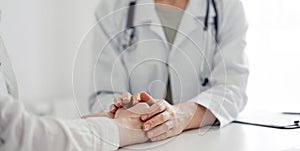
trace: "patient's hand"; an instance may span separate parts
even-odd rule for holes
[[[147,141],[148,139],[145,135],[141,128],[142,126],[142,122],[140,118],[141,115],[146,113],[146,112],[149,107],[149,105],[145,103],[140,103],[128,109],[120,109],[116,112],[114,121],[117,123],[119,129],[120,137],[120,146],[125,146],[133,144],[142,143]]]
[[[99,117],[105,117],[113,119],[113,118],[118,117],[124,117],[130,113],[126,112],[126,109],[122,108],[121,107],[120,112],[118,109],[116,113],[107,112],[91,114],[85,115],[80,118],[86,119],[84,118]],[[134,106],[128,109],[127,110],[138,115],[144,114],[145,112],[149,107],[149,105],[145,103],[140,103],[136,106]],[[133,116],[133,115],[134,114],[130,115]],[[122,115],[123,114],[125,115]]]
[[[148,110],[149,106],[147,103],[139,103],[134,106],[128,109],[121,108],[117,110],[118,111],[114,114],[109,112],[107,113],[99,113],[87,115],[82,117],[83,118],[98,117],[105,117],[112,118],[118,126],[119,130],[120,140],[120,147],[125,146],[133,144],[142,143],[146,142],[149,139],[145,136],[145,132],[141,129],[142,127],[142,122],[140,118],[142,114],[146,114]]]

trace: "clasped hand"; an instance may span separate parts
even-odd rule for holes
[[[145,142],[148,138],[152,141],[159,141],[179,134],[188,129],[198,128],[203,126],[210,125],[214,123],[216,119],[212,113],[204,107],[195,103],[191,102],[182,103],[174,105],[170,104],[164,100],[160,99],[155,99],[145,92],[140,93],[132,95],[127,92],[120,97],[115,97],[114,102],[110,107],[110,112],[106,113],[101,113],[85,116],[82,118],[105,116],[114,119],[118,123],[120,128],[127,126],[127,128],[123,131],[130,134],[125,136],[129,136],[134,132],[131,130],[135,130],[137,136],[135,141],[131,142],[123,142],[124,145],[127,145],[135,143],[140,143]],[[125,141],[130,139],[124,139]]]
[[[145,133],[147,137],[153,141],[159,141],[180,134],[183,130],[189,129],[189,125],[197,109],[197,105],[194,103],[186,103],[175,105],[170,105],[167,101],[159,99],[153,99],[150,95],[145,92],[140,93],[132,95],[127,92],[120,97],[114,98],[114,104],[111,105],[109,114],[115,115],[119,109],[126,109],[136,105],[142,102],[147,103],[150,107],[146,109],[140,117],[141,121],[143,122],[141,128]]]

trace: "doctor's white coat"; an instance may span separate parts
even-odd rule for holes
[[[170,76],[173,103],[176,104],[189,101],[194,102],[207,108],[216,116],[222,127],[235,119],[245,106],[247,101],[246,90],[248,75],[248,62],[244,51],[246,44],[245,40],[247,28],[247,24],[242,4],[240,0],[216,0],[218,12],[218,26],[217,39],[215,39],[214,17],[216,14],[211,6],[209,18],[209,26],[208,31],[204,30],[203,22],[206,14],[206,0],[190,0],[181,21],[173,46],[170,48],[168,44],[160,21],[155,10],[154,0],[138,0],[135,8],[134,25],[136,30],[133,46],[123,50],[125,23],[126,25],[129,0],[110,0],[102,2],[97,9],[96,16],[98,23],[92,31],[94,34],[94,41],[93,48],[95,52],[94,59],[96,64],[94,73],[95,85],[95,91],[99,90],[105,92],[98,96],[98,101],[90,101],[90,107],[93,112],[97,112],[107,110],[109,105],[113,102],[113,98],[118,94],[127,91],[133,94],[141,91],[145,91],[151,94],[154,98],[163,99],[166,91],[168,76]],[[209,79],[208,84],[203,85],[205,78]]]

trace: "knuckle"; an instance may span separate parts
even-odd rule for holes
[[[169,130],[169,125],[165,124],[163,126],[163,130],[165,130],[165,131]]]
[[[151,141],[160,141],[161,140],[161,136],[158,136],[154,138],[151,138]]]
[[[160,120],[165,121],[166,120],[166,116],[165,113],[161,113],[163,114],[160,114]]]
[[[123,96],[121,100],[123,101],[129,99],[127,96]]]
[[[150,114],[155,114],[160,111],[160,108],[158,104],[156,104],[152,107],[151,108]]]
[[[151,108],[149,112],[150,115],[154,115],[161,112],[165,110],[165,106],[159,103],[155,103],[157,104],[154,104]]]
[[[157,138],[151,138],[151,141],[154,142],[158,140]]]
[[[171,130],[169,129],[173,128],[173,122],[171,121],[169,121],[164,124],[167,130]]]
[[[148,131],[151,133],[149,133],[151,138],[159,136],[163,131],[159,128],[156,128],[151,131]]]
[[[150,131],[146,133],[146,136],[149,138],[153,137],[152,136],[153,131]]]
[[[115,100],[114,104],[117,106],[123,105],[122,104],[122,103],[120,99],[121,98],[115,98]]]
[[[159,110],[162,111],[165,109],[165,104],[163,102],[159,102],[158,105]]]
[[[180,131],[176,129],[172,129],[169,133],[169,135],[175,135],[180,134]]]
[[[122,101],[123,104],[129,104],[130,102],[130,98],[123,98]]]
[[[166,133],[167,136],[172,136],[174,133],[174,128],[172,132],[171,130],[167,132]]]
[[[159,99],[154,103],[157,104],[162,104],[163,102],[164,101]]]
[[[132,96],[134,99],[138,99],[139,98],[139,94],[135,94]]]
[[[172,116],[172,119],[175,115],[175,112],[173,111],[170,111],[169,113],[171,118]]]
[[[150,126],[151,128],[153,126],[155,122],[154,123],[154,119],[150,120],[149,119],[148,123]]]
[[[162,127],[162,126],[158,127],[154,129],[155,134],[161,135],[159,134],[161,134],[165,131]]]
[[[133,103],[138,103],[140,99],[139,98],[138,94],[134,94],[136,95],[132,95],[134,96],[132,97]]]
[[[137,94],[137,100],[141,101],[140,94]]]
[[[125,99],[129,99],[131,96],[129,92],[125,92],[122,94],[122,98]]]
[[[167,138],[169,136],[167,134],[169,133],[167,132],[163,134],[158,138],[161,140]]]
[[[161,120],[164,121],[168,120],[169,118],[169,112],[163,112],[161,115]]]

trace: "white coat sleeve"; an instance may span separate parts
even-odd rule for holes
[[[219,121],[221,127],[225,126],[236,118],[239,112],[241,112],[245,106],[247,101],[246,91],[247,81],[249,73],[248,65],[248,61],[244,51],[246,44],[245,38],[248,25],[245,16],[244,10],[240,0],[217,0],[219,15],[219,31],[218,35],[219,39],[219,48],[215,53],[210,82],[211,87],[191,100],[209,109],[216,117]]]
[[[0,77],[1,90],[0,103],[0,150],[15,151],[15,150],[46,151],[54,151],[93,150],[116,150],[119,145],[119,134],[117,126],[111,119],[105,118],[92,118],[84,120],[75,120],[69,121],[57,119],[49,117],[39,117],[29,114],[24,108],[21,102],[15,100],[11,97],[2,93],[3,89],[4,80]]]
[[[117,19],[115,18],[120,18],[119,14],[123,14],[119,11],[115,11],[115,5],[121,1],[112,0],[110,1],[101,1],[99,5],[96,10],[95,17],[97,21],[97,25],[92,29],[93,37],[93,42],[92,47],[94,55],[93,54],[94,58],[93,58],[95,66],[94,77],[93,76],[94,81],[95,91],[100,91],[111,92],[109,93],[104,93],[96,98],[98,99],[93,99],[89,100],[89,108],[92,113],[108,111],[109,107],[113,102],[114,97],[118,96],[122,93],[128,90],[128,83],[126,82],[128,78],[125,68],[120,59],[121,59],[120,37],[122,29],[119,29],[118,24],[114,23]],[[126,22],[121,20],[118,22]],[[121,9],[124,11],[127,9]]]

